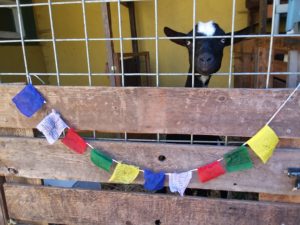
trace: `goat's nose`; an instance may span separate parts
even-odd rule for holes
[[[199,58],[200,62],[204,64],[211,63],[213,60],[213,55],[209,53],[204,53],[202,54],[201,54]]]

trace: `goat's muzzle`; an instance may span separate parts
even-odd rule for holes
[[[205,75],[209,75],[213,73],[219,69],[219,65],[217,65],[214,55],[210,53],[206,52],[201,54],[196,58],[195,66],[195,70],[201,74]]]

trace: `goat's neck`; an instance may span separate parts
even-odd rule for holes
[[[212,75],[207,76],[199,74],[195,74],[194,83],[194,87],[207,87],[209,83],[211,76]],[[190,75],[188,75],[186,82],[185,87],[192,87],[192,76]],[[192,73],[192,69],[190,67],[189,69],[189,73]]]

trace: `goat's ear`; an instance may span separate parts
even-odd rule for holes
[[[187,37],[187,35],[183,33],[179,32],[176,31],[168,27],[164,27],[164,32],[167,37]],[[171,41],[175,43],[183,46],[187,46],[187,40],[185,39],[170,39]]]
[[[252,34],[254,33],[254,29],[256,24],[252,25],[243,29],[234,32],[234,35],[243,35]],[[247,38],[234,38],[234,44],[238,43],[246,39]],[[231,45],[231,40],[230,38],[226,38],[225,41],[225,46],[227,46]],[[231,31],[230,33],[226,33],[226,35],[231,35]]]

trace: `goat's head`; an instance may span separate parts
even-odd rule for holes
[[[208,76],[216,72],[220,69],[223,56],[223,49],[231,44],[231,38],[210,38],[210,36],[214,36],[231,35],[231,33],[225,33],[218,25],[212,21],[206,23],[200,22],[195,26],[195,33],[197,37],[200,36],[206,37],[204,38],[196,39],[195,44],[195,58],[194,69],[195,73],[202,75]],[[188,37],[185,39],[171,39],[171,41],[187,48],[189,53],[190,73],[192,68],[193,41],[191,37],[193,36],[193,30],[186,34],[172,30],[171,28],[165,27],[164,31],[167,37]],[[235,32],[235,35],[240,34],[246,34],[253,30],[249,27],[242,30]],[[242,40],[241,38],[234,38],[234,44]]]

